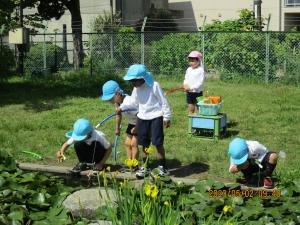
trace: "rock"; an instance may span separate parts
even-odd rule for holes
[[[66,209],[70,211],[74,217],[82,217],[90,219],[94,219],[98,208],[106,205],[106,201],[108,201],[107,196],[105,189],[100,189],[102,197],[102,199],[99,195],[99,191],[98,186],[97,188],[93,188],[80,190],[75,192],[70,195],[64,200],[63,205]],[[116,197],[115,191],[111,190],[113,189],[108,189],[108,193],[111,201],[113,205],[115,205]]]
[[[89,225],[112,225],[112,222],[110,221],[98,220],[98,221],[88,224]]]

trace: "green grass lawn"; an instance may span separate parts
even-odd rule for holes
[[[203,171],[209,177],[222,177],[228,179],[235,178],[228,173],[229,158],[227,154],[227,146],[234,136],[238,136],[253,140],[257,140],[265,145],[271,150],[277,151],[282,150],[286,152],[286,158],[279,161],[276,173],[282,175],[288,175],[291,171],[295,171],[300,158],[300,137],[299,133],[300,123],[300,106],[297,101],[300,97],[300,90],[296,87],[277,84],[268,84],[225,82],[214,80],[208,80],[205,85],[210,95],[221,95],[224,100],[221,112],[226,113],[229,121],[226,137],[218,141],[197,139],[187,135],[188,118],[185,94],[179,91],[167,96],[172,112],[171,128],[165,130],[165,143],[166,153],[170,167],[175,167],[181,165],[191,165],[195,170],[186,170],[186,176]],[[10,79],[9,82],[0,84],[0,148],[9,151],[18,161],[56,164],[55,154],[65,140],[65,133],[72,128],[73,123],[81,116],[90,119],[95,125],[114,110],[114,106],[99,100],[100,88],[107,78],[79,78],[75,76],[71,79],[61,78],[54,81],[47,80],[41,81],[30,81],[19,78]],[[170,79],[159,77],[159,81],[164,90],[181,86],[182,80],[178,78]],[[110,119],[100,128],[107,136],[110,141],[114,141],[114,119]],[[125,160],[124,131],[118,145],[118,160],[121,164]],[[75,155],[70,148],[66,155],[68,159],[65,163],[70,166],[76,162]],[[24,149],[41,154],[44,159],[40,161],[22,152]],[[122,127],[127,126],[125,119]],[[113,163],[112,156],[109,161]]]

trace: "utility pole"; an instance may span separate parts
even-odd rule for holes
[[[262,23],[261,12],[261,8],[262,0],[254,0],[254,16],[256,24],[256,29],[259,31],[263,30],[262,29]]]
[[[19,72],[23,77],[24,73],[24,52],[23,54],[24,46],[24,42],[23,44],[19,44],[17,45],[18,53],[18,68]],[[23,34],[24,36],[23,25],[23,0],[20,0],[20,3],[19,8],[20,6],[19,13],[19,20],[20,26],[22,30],[22,35],[24,41],[24,39]]]
[[[111,34],[110,43],[111,41],[110,46],[110,51],[111,59],[115,58],[114,57],[114,33],[113,35],[114,31],[114,27],[113,14],[113,0],[110,0],[111,14],[111,29],[110,27]]]

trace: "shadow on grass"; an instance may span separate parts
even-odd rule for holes
[[[208,171],[209,167],[207,164],[203,163],[194,162],[188,165],[186,165],[182,166],[181,162],[177,159],[167,159],[166,162],[170,172],[170,175],[176,177],[185,177],[193,174],[197,174],[202,173]],[[151,168],[154,168],[158,166],[159,164],[159,160],[153,160],[151,163]]]
[[[101,96],[101,87],[107,80],[112,79],[116,80],[122,87],[126,89],[128,85],[120,78],[114,75],[110,76],[94,76],[92,77],[82,72],[68,74],[63,77],[58,77],[54,75],[51,77],[43,78],[36,80],[32,80],[25,78],[18,77],[6,82],[0,82],[0,107],[13,104],[25,104],[25,110],[33,110],[37,112],[45,111],[60,108],[58,107],[64,106],[64,99],[68,97],[86,97],[95,98]]]
[[[238,122],[233,120],[232,120],[227,123],[227,128],[224,133],[223,131],[222,134],[222,138],[229,138],[235,136],[239,134],[239,131],[237,130],[233,130],[229,129],[228,131],[228,128],[232,128],[237,126],[238,124]]]
[[[185,177],[193,174],[197,174],[202,173],[208,171],[209,167],[210,166],[204,163],[197,163],[195,162],[188,165],[186,165],[171,169],[170,174],[175,177]]]

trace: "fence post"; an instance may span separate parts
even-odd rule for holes
[[[46,50],[46,35],[44,30],[44,34],[43,37],[44,35],[43,46],[43,63],[44,75],[46,74],[47,64],[47,62],[46,53],[47,55]]]
[[[144,29],[146,24],[147,18],[148,17],[144,17],[143,26],[142,24],[141,33],[141,64],[144,64],[144,58],[145,56],[144,52],[145,54],[144,47]]]
[[[0,56],[2,56],[3,46],[2,32],[1,34],[0,32]]]
[[[206,16],[204,16],[204,18],[202,26],[202,56],[203,54],[202,61],[202,65],[204,69],[205,66],[205,36],[204,38],[205,34],[205,28]]]
[[[113,44],[114,40],[113,35],[114,35],[113,31],[111,31],[110,40],[110,52],[111,58],[113,61],[114,55],[114,42]]]
[[[57,32],[55,31],[54,41],[55,45],[55,49],[53,50],[55,50],[54,54],[55,64],[55,72],[59,71],[58,70],[57,55],[57,42],[56,38]]]
[[[269,37],[270,35],[268,31],[267,30],[265,37],[266,35],[266,57],[265,64],[266,62],[265,69],[265,82],[268,83],[269,79],[269,46],[270,42],[269,41],[270,37]]]
[[[89,68],[90,76],[94,75],[93,74],[93,53],[92,49],[93,51],[93,47],[92,40],[93,42],[92,38],[92,34],[89,35],[89,40],[90,54],[90,60],[89,64],[90,66]]]
[[[2,40],[3,33],[5,28],[4,25],[2,25],[0,31],[0,56],[2,56],[3,46],[3,38]]]
[[[269,26],[271,17],[270,13],[269,15],[267,25],[266,38],[266,51],[265,68],[265,82],[268,83],[269,81],[269,66],[270,64],[269,60],[270,60],[269,56],[270,50],[270,39]]]

